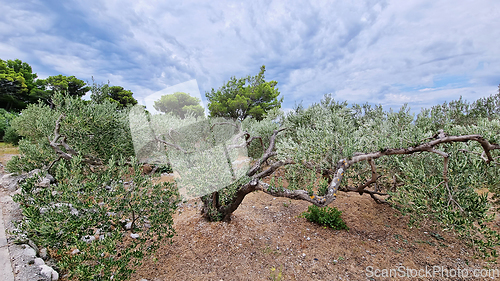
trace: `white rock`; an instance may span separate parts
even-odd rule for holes
[[[74,249],[71,253],[73,255],[75,255],[81,252],[80,251],[79,249]]]
[[[90,235],[85,235],[87,236],[84,236],[80,239],[83,241],[87,243],[90,243],[95,240],[95,237]]]
[[[35,265],[40,266],[45,264],[46,263],[42,260],[44,259],[39,258],[35,258],[34,263]]]
[[[52,271],[52,275],[51,278],[52,276],[52,281],[57,281],[59,278],[59,273],[55,270]]]
[[[130,230],[132,227],[132,222],[127,222],[129,223],[125,224],[125,228],[126,230]]]
[[[46,178],[43,178],[40,182],[35,185],[36,186],[46,188],[50,186],[50,179]]]
[[[52,273],[54,270],[49,266],[45,265],[41,265],[40,268],[41,268],[41,272],[40,272],[42,276],[46,277],[47,279],[52,280]]]
[[[22,253],[26,256],[28,256],[34,258],[36,255],[36,251],[32,248],[28,246],[26,246],[25,250],[24,248],[24,253]]]
[[[138,234],[131,233],[130,236],[131,238],[136,239],[140,237],[140,235]]]

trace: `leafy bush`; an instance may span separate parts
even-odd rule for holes
[[[21,186],[22,192],[14,196],[14,200],[20,203],[24,217],[18,226],[21,231],[41,247],[47,247],[51,256],[57,260],[57,268],[71,280],[127,280],[144,255],[156,249],[162,239],[174,237],[172,216],[179,201],[177,190],[171,183],[152,184],[152,179],[141,174],[142,168],[138,165],[128,166],[121,160],[110,159],[109,164],[93,171],[77,157],[70,161],[63,161],[58,165],[54,176],[57,183],[46,188],[37,187],[38,176],[30,178]],[[135,239],[130,238],[132,233],[140,236]]]
[[[15,130],[11,129],[11,123],[13,119],[17,117],[16,113],[9,112],[2,108],[0,108],[0,140],[2,140],[5,142],[10,143],[16,145],[19,140],[19,136],[16,134]]]
[[[65,136],[67,144],[83,155],[91,155],[106,161],[114,156],[130,157],[134,155],[132,140],[130,133],[128,114],[128,109],[119,110],[115,103],[105,101],[99,104],[57,94],[53,98],[54,110],[42,103],[29,105],[27,109],[23,110],[21,115],[12,121],[12,126],[20,136],[25,137],[20,145],[21,157],[15,160],[16,164],[10,165],[9,172],[28,171],[34,168],[42,168],[58,158],[48,143],[53,138],[56,120],[62,115],[60,133]]]
[[[13,145],[18,145],[20,140],[20,136],[18,135],[16,131],[13,127],[10,126],[6,129],[5,134],[3,137],[3,141],[7,143],[9,143]]]
[[[316,223],[320,225],[324,225],[336,230],[349,229],[341,217],[342,212],[335,207],[331,208],[332,207],[327,207],[321,208],[314,205],[310,205],[307,212],[302,213],[302,217],[306,218],[308,221]]]

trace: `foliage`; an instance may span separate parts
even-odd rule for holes
[[[113,156],[119,156],[126,157],[134,155],[133,147],[128,120],[128,110],[118,110],[117,104],[106,101],[102,104],[90,103],[78,98],[66,96],[56,93],[54,97],[54,110],[42,103],[29,105],[27,109],[23,110],[21,115],[12,122],[12,126],[23,139],[20,143],[20,151],[23,155],[7,165],[10,172],[25,171],[35,168],[40,168],[47,165],[57,158],[49,144],[49,139],[52,140],[56,121],[59,116],[63,115],[61,122],[61,134],[66,136],[68,144],[83,155],[90,155],[100,158],[105,161]]]
[[[335,171],[338,159],[350,159],[359,153],[382,151],[388,148],[411,147],[433,138],[438,129],[442,129],[449,135],[462,135],[479,134],[492,143],[500,144],[500,123],[495,106],[497,96],[488,97],[488,103],[475,102],[472,106],[460,99],[432,109],[433,114],[425,110],[415,119],[406,105],[397,112],[392,111],[386,112],[379,107],[353,105],[349,107],[346,103],[338,103],[326,95],[321,103],[305,109],[299,106],[285,117],[283,127],[291,128],[277,141],[277,160],[293,159],[296,164],[285,166],[285,177],[288,183],[288,189],[303,189],[311,195],[316,191],[320,197],[325,191],[324,178],[318,181],[317,171]],[[462,236],[478,250],[478,255],[487,256],[496,256],[495,247],[500,245],[498,234],[485,225],[491,220],[489,203],[485,196],[479,196],[473,189],[487,188],[497,194],[500,190],[500,170],[496,168],[498,164],[488,164],[480,157],[483,151],[481,145],[475,142],[449,144],[439,148],[449,154],[448,173],[449,182],[445,185],[443,181],[443,158],[437,155],[429,153],[421,154],[397,155],[378,159],[374,162],[380,175],[375,188],[391,191],[391,200],[404,214],[408,214],[414,223],[419,219],[428,218],[438,222],[445,228]],[[356,164],[344,174],[343,184],[362,182],[371,177],[370,165],[366,161]],[[484,114],[460,113],[463,108],[471,108]],[[499,158],[499,153],[495,150],[493,157]],[[327,173],[326,178],[330,181],[332,175]],[[340,190],[347,191],[347,186]]]
[[[302,213],[302,217],[306,218],[308,221],[316,223],[320,225],[324,225],[336,230],[349,229],[341,217],[342,212],[336,208],[326,207],[321,208],[314,205],[310,205],[307,212]]]
[[[4,61],[0,59],[0,101],[1,107],[7,110],[19,110],[25,107],[28,100],[29,89],[26,84],[26,79],[24,78],[22,73],[20,73],[11,67],[9,65],[11,61]]]
[[[3,137],[3,141],[7,143],[9,143],[13,145],[18,145],[20,140],[20,136],[17,133],[15,129],[9,126],[6,130],[5,133],[5,135]]]
[[[0,109],[0,139],[3,139],[6,132],[10,127],[12,120],[18,115],[15,113],[6,111],[5,109],[1,108]],[[2,140],[5,141],[5,140],[6,139]]]
[[[57,259],[57,266],[72,280],[127,280],[144,255],[155,250],[163,238],[172,238],[174,233],[172,216],[179,201],[176,189],[171,183],[153,184],[153,178],[142,176],[140,165],[126,166],[124,160],[116,161],[112,158],[107,165],[93,171],[77,157],[69,161],[60,162],[54,176],[57,183],[47,188],[37,188],[38,176],[29,178],[21,185],[22,193],[14,195],[14,200],[20,204],[23,212],[24,218],[18,226],[23,233],[41,247],[47,247],[52,256]],[[138,234],[140,238],[132,239],[131,233]]]
[[[274,81],[266,82],[264,76],[265,66],[262,66],[259,73],[255,76],[248,76],[244,78],[237,79],[233,77],[224,85],[217,90],[213,89],[205,94],[209,102],[208,106],[211,117],[217,116],[222,117],[237,119],[241,121],[250,116],[257,120],[262,120],[267,112],[273,108],[280,108],[283,98],[277,99],[280,94],[276,86],[278,82]]]
[[[284,115],[279,108],[274,108],[269,110],[267,114],[262,120],[258,121],[252,118],[248,118],[241,122],[242,129],[248,132],[252,136],[261,136],[262,144],[259,140],[255,140],[251,142],[248,148],[248,156],[256,159],[260,157],[264,151],[264,148],[269,145],[269,137],[275,129],[279,129],[279,120],[284,119]]]
[[[106,100],[117,103],[120,108],[125,108],[129,106],[133,106],[138,103],[136,99],[132,97],[133,93],[131,91],[127,90],[120,86],[110,86],[108,81],[108,84],[99,84],[94,81],[90,87],[91,92],[92,92],[91,96],[91,100],[97,103],[102,103]]]
[[[154,102],[154,108],[159,111],[165,113],[171,113],[183,119],[190,113],[197,117],[204,116],[204,108],[200,104],[200,100],[195,97],[191,97],[189,94],[181,92],[174,92],[176,93],[161,96],[160,100]]]
[[[37,103],[40,99],[47,104],[52,106],[52,98],[55,93],[59,93],[77,97],[85,95],[90,89],[85,82],[73,76],[66,76],[60,75],[54,76],[50,76],[46,79],[37,79],[37,74],[33,72],[32,68],[29,64],[18,59],[4,61],[0,59],[0,101],[1,107],[7,110],[18,112],[26,108],[28,104]]]

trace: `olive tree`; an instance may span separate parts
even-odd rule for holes
[[[180,130],[182,123],[172,126],[167,121],[149,132],[150,140],[157,143],[159,151],[166,149],[165,158],[171,161],[184,155],[194,163],[199,159],[215,154],[197,154],[197,148],[208,149],[203,144],[220,144],[219,158],[211,163],[224,163],[230,170],[223,185],[197,181],[195,189],[205,190],[201,197],[204,204],[203,213],[209,220],[230,220],[232,214],[242,202],[246,195],[254,191],[261,191],[273,196],[306,201],[320,207],[329,206],[337,197],[339,192],[354,192],[368,195],[378,203],[391,204],[406,213],[419,209],[452,228],[471,228],[476,222],[482,225],[489,220],[487,198],[473,192],[473,187],[494,187],[499,183],[500,120],[496,119],[477,117],[474,125],[466,126],[460,124],[446,123],[439,127],[427,126],[412,114],[406,104],[398,111],[383,111],[381,107],[360,106],[356,105],[350,107],[345,103],[339,103],[327,96],[321,102],[306,109],[300,107],[286,116],[282,113],[270,114],[260,121],[247,119],[242,122],[211,119],[197,129],[188,123],[184,123],[190,130]],[[230,152],[234,149],[248,148],[253,146],[261,152],[246,168],[246,172],[240,175],[234,172],[236,159]],[[205,169],[197,169],[185,164],[177,167],[182,177],[202,178],[215,173],[216,165],[206,165]],[[220,135],[216,129],[224,126],[233,129],[232,136],[217,140]],[[476,239],[476,245],[482,241],[486,250],[493,251],[487,239]],[[278,170],[284,170],[284,177],[276,176]],[[462,171],[466,171],[473,176],[466,177]],[[497,236],[489,241],[500,241]],[[435,119],[431,124],[440,124]]]

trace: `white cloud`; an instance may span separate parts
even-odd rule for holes
[[[282,2],[278,1],[258,1],[238,3],[227,1],[206,2],[198,1],[69,1],[58,7],[38,3],[35,7],[0,0],[0,5],[5,8],[7,17],[0,21],[0,51],[4,59],[20,58],[32,65],[35,71],[40,73],[74,75],[86,81],[92,75],[99,81],[110,80],[112,85],[120,85],[133,91],[136,98],[140,99],[168,86],[196,79],[202,92],[219,87],[232,76],[240,77],[257,74],[261,65],[266,64],[266,79],[279,81],[278,87],[285,98],[284,108],[291,108],[297,102],[304,101],[304,105],[319,101],[325,93],[335,93],[335,98],[360,103],[367,102],[395,106],[408,102],[415,107],[455,99],[460,95],[469,96],[470,100],[491,94],[491,90],[500,82],[500,31],[497,27],[500,14],[500,2],[487,0],[465,1],[459,2],[449,0],[401,1],[391,0]],[[436,85],[444,77],[463,77],[449,85]]]

